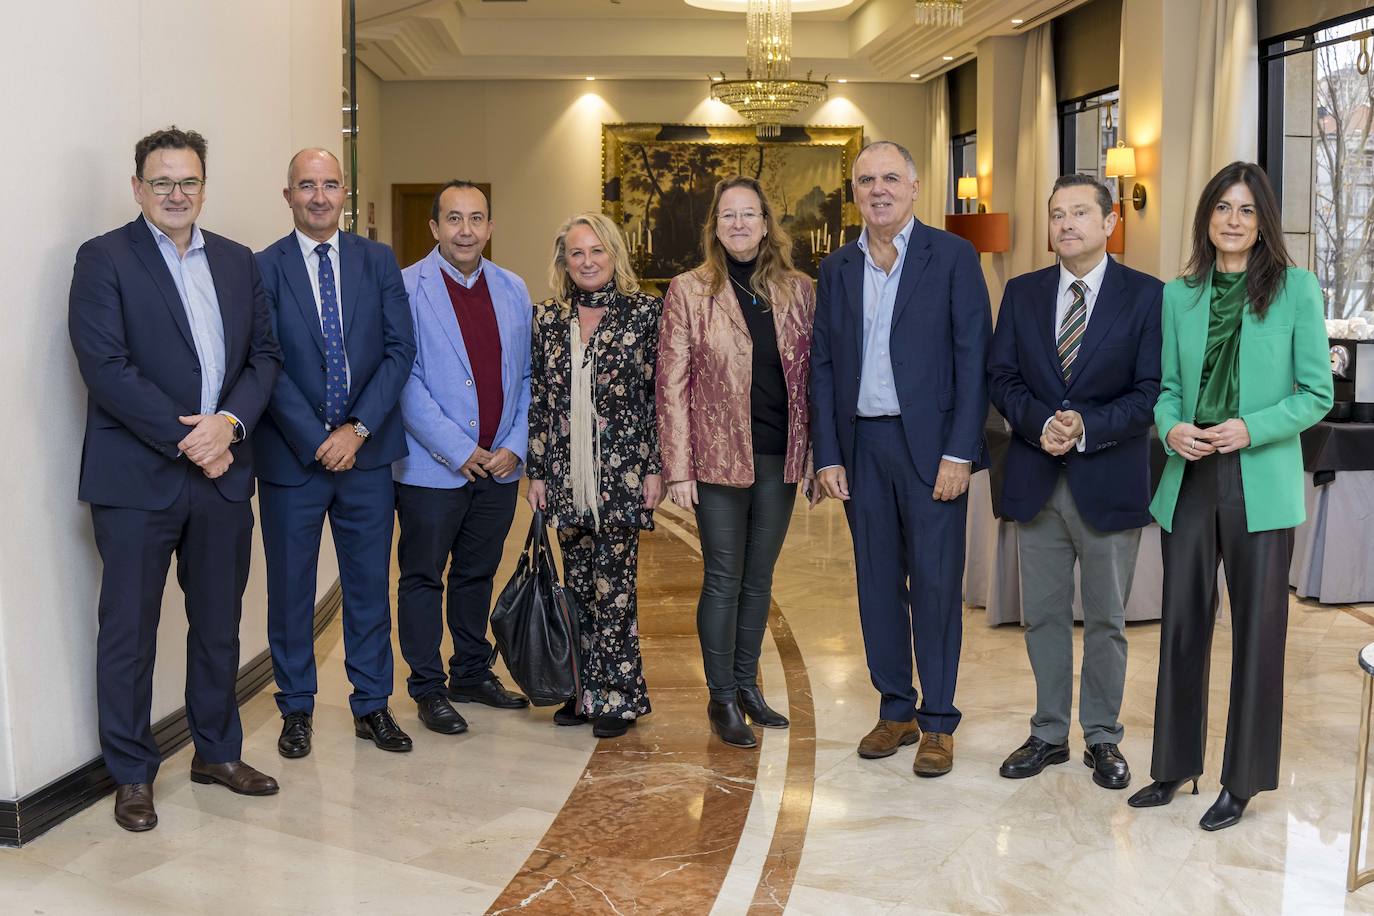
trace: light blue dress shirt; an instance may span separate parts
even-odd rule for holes
[[[468,290],[472,289],[482,273],[482,267],[485,262],[485,258],[480,260],[477,268],[470,274],[465,274],[440,255],[439,265],[446,274]]]
[[[892,241],[898,254],[890,272],[885,271],[871,258],[868,229],[863,230],[857,243],[864,256],[863,307],[863,341],[862,364],[857,405],[858,415],[869,417],[899,415],[901,411],[893,374],[889,350],[893,315],[906,252],[914,225],[912,217]]]
[[[208,415],[217,413],[219,396],[224,382],[226,357],[223,323],[202,233],[198,226],[193,226],[191,242],[184,256],[179,254],[175,242],[145,218],[146,222],[154,237],[178,292],[190,326],[194,346],[201,369],[201,394],[200,413]]]

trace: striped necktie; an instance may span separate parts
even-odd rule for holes
[[[1072,364],[1077,356],[1085,329],[1087,316],[1086,285],[1082,280],[1074,280],[1069,289],[1073,296],[1072,302],[1059,329],[1057,340],[1057,348],[1062,370],[1063,377],[1066,382],[1071,378]]]

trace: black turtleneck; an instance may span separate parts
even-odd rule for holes
[[[763,310],[769,305],[751,289],[750,282],[756,266],[756,259],[741,263],[726,255],[729,280],[752,339],[751,425],[754,453],[766,455],[786,455],[788,428],[786,384],[777,343],[773,313]]]

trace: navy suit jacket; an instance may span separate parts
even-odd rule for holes
[[[922,482],[933,487],[942,455],[970,459],[976,469],[984,466],[985,448],[983,431],[987,413],[986,361],[991,329],[989,297],[975,250],[966,240],[916,221],[910,236],[894,307],[889,350],[904,434]],[[811,390],[811,421],[814,467],[843,465],[852,479],[856,416],[862,364],[864,316],[863,295],[864,254],[854,241],[828,256],[821,264],[812,349]]]
[[[1060,273],[1059,265],[1013,278],[1005,289],[989,362],[989,384],[993,402],[1014,430],[1007,453],[1001,504],[1003,516],[1026,523],[1039,513],[1064,470],[1080,516],[1100,531],[1116,531],[1148,525],[1151,482],[1148,437],[1160,388],[1162,283],[1156,278],[1121,265],[1110,259],[1081,344],[1070,383],[1064,383],[1057,350],[1056,303]],[[1084,453],[1073,449],[1060,458],[1040,450],[1042,427],[1057,409],[1074,409],[1084,418]]]
[[[89,394],[78,498],[96,505],[153,510],[169,507],[182,490],[187,472],[202,473],[176,446],[191,431],[177,417],[200,413],[200,367],[184,306],[150,229],[141,215],[128,224],[84,243],[77,253],[69,301],[69,330],[78,365]],[[225,333],[225,374],[218,407],[237,415],[250,439],[267,404],[281,361],[256,263],[249,248],[201,230]],[[251,450],[246,440],[232,445],[233,464],[214,484],[228,501],[247,501],[254,491]]]
[[[400,270],[389,247],[351,233],[339,232],[340,303],[345,349],[350,372],[350,387],[345,416],[360,420],[372,434],[356,453],[355,466],[363,471],[386,466],[408,454],[398,406],[400,393],[410,373],[416,350],[413,325]],[[330,433],[325,428],[325,346],[310,278],[294,231],[257,255],[274,327],[285,361],[254,442],[256,472],[263,480],[277,485],[296,486],[306,482],[316,465],[315,453]]]

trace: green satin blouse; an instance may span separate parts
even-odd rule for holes
[[[1241,320],[1247,302],[1245,272],[1227,273],[1213,271],[1209,324],[1194,423],[1200,426],[1216,425],[1239,415],[1239,367]]]

